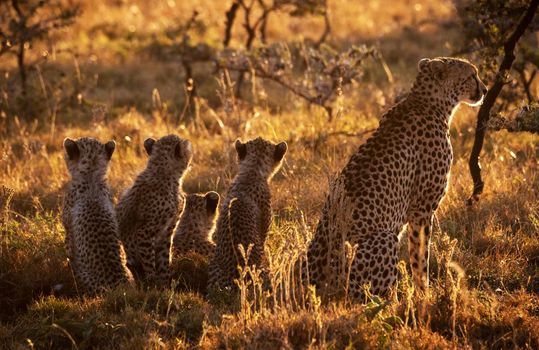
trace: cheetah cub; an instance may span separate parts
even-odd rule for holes
[[[184,204],[184,197],[181,190],[182,177],[188,168],[192,157],[192,147],[190,142],[173,135],[168,135],[157,140],[149,138],[143,143],[149,158],[146,169],[139,174],[131,188],[126,191],[119,201],[117,208],[120,236],[125,245],[129,262],[142,271],[142,275],[139,279],[162,286],[168,286],[170,279],[171,248],[173,231]]]
[[[261,138],[242,143],[238,140],[235,145],[239,160],[239,172],[233,181],[230,189],[222,205],[214,238],[216,245],[215,252],[210,262],[208,288],[215,290],[227,288],[234,288],[234,279],[238,278],[238,266],[243,266],[244,262],[238,246],[242,245],[246,252],[250,244],[252,249],[247,265],[255,265],[265,270],[264,244],[271,222],[272,217],[271,198],[269,183],[272,177],[280,168],[288,146],[284,141],[276,145]]]
[[[184,254],[193,251],[210,258],[215,248],[215,244],[212,239],[220,198],[218,193],[212,191],[205,194],[190,194],[186,195],[185,206],[177,226],[174,233],[173,246],[174,255],[179,254]]]
[[[124,250],[118,236],[118,225],[111,198],[111,194],[105,178],[109,162],[115,149],[115,141],[109,141],[105,145],[92,138],[80,138],[76,140],[66,138],[63,144],[65,152],[64,156],[71,179],[67,186],[61,218],[66,231],[65,240],[67,254],[78,286],[84,292],[92,295],[102,292],[106,289],[115,287],[123,283],[131,283],[133,279],[130,272],[126,266],[126,258]]]

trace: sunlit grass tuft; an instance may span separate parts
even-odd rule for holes
[[[400,281],[389,301],[373,297],[363,306],[344,299],[322,305],[315,290],[306,286],[297,266],[302,262],[328,192],[330,181],[378,123],[378,117],[409,84],[419,57],[444,55],[454,50],[451,29],[444,31],[430,22],[452,15],[449,2],[398,1],[388,7],[381,1],[330,0],[330,15],[333,25],[332,42],[344,46],[359,42],[377,42],[397,81],[390,87],[374,68],[367,71],[368,79],[345,90],[339,116],[329,123],[323,110],[311,106],[271,85],[258,84],[260,94],[276,100],[233,101],[230,88],[221,84],[209,65],[195,66],[196,74],[206,78],[200,82],[200,118],[192,124],[178,123],[184,99],[183,74],[178,61],[157,58],[143,49],[153,34],[162,39],[163,32],[188,18],[196,7],[209,30],[193,40],[220,43],[227,2],[213,2],[211,6],[200,6],[200,1],[135,2],[101,0],[93,2],[70,32],[61,32],[55,45],[58,51],[41,70],[50,91],[72,92],[76,65],[80,66],[83,87],[82,102],[58,117],[53,126],[45,106],[36,105],[38,123],[15,119],[11,135],[0,138],[0,348],[73,348],[128,349],[195,348],[390,348],[394,349],[497,348],[539,348],[539,162],[539,138],[533,135],[489,132],[481,159],[486,186],[480,202],[469,208],[465,204],[472,186],[467,166],[477,111],[463,106],[454,117],[451,131],[454,159],[448,193],[437,212],[430,259],[431,292],[423,299],[415,297],[410,277],[405,246],[401,245]],[[115,289],[100,297],[85,299],[77,292],[63,247],[64,231],[59,219],[63,188],[68,179],[61,145],[64,137],[94,136],[102,141],[115,140],[117,144],[108,175],[115,201],[147,163],[143,142],[148,137],[158,137],[171,133],[192,140],[195,158],[183,184],[186,192],[218,191],[223,197],[238,169],[233,142],[258,137],[289,143],[284,165],[271,184],[274,213],[273,223],[266,244],[271,288],[253,297],[252,290],[263,287],[260,279],[248,287],[251,271],[245,271],[243,298],[225,293],[206,296],[207,259],[194,253],[174,259],[174,282],[169,290]],[[297,32],[316,37],[323,24],[317,17],[304,20],[275,15],[268,24],[269,42],[297,39]],[[241,21],[236,22],[234,46],[242,45]],[[0,79],[0,87],[10,104],[17,100]],[[12,60],[1,67],[10,70],[9,80],[14,75]],[[48,104],[54,104],[54,94],[50,94]]]

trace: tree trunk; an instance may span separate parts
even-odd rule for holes
[[[22,95],[25,96],[27,95],[27,79],[25,63],[24,61],[25,57],[25,47],[24,49],[25,42],[21,40],[17,54],[17,60],[19,72],[21,83]]]
[[[484,183],[481,176],[481,167],[479,163],[479,158],[483,145],[488,122],[490,116],[490,112],[495,103],[498,96],[505,83],[506,76],[508,76],[512,65],[515,58],[514,51],[516,44],[531,22],[539,5],[539,0],[532,0],[524,15],[523,15],[514,31],[504,44],[504,56],[494,83],[487,93],[478,113],[478,117],[474,142],[469,161],[469,166],[474,185],[472,195],[468,200],[468,205],[472,205],[474,201],[478,201],[480,195],[483,191],[484,187]]]

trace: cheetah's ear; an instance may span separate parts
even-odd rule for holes
[[[442,81],[446,79],[448,77],[447,66],[444,62],[438,59],[435,59],[431,60],[430,65],[432,73],[434,76],[438,81]]]
[[[185,159],[191,160],[193,155],[193,148],[191,142],[187,140],[185,140],[182,144],[184,149],[183,150],[183,155],[187,158]],[[181,152],[181,147],[179,143],[176,147],[177,152]]]
[[[78,146],[76,142],[73,140],[69,138],[65,138],[63,144],[65,150],[69,160],[76,161],[77,161],[80,155],[80,151]]]
[[[418,68],[419,72],[420,72],[424,73],[428,71],[429,62],[432,61],[428,58],[422,58],[418,63]]]
[[[211,191],[205,194],[206,204],[206,208],[209,214],[214,214],[216,211],[220,201],[220,197],[218,193],[213,191]]]
[[[104,145],[105,150],[108,160],[110,160],[115,149],[116,144],[114,140],[112,140],[108,142]]]
[[[274,153],[274,160],[277,162],[281,161],[287,151],[287,146],[286,142],[282,142],[277,145],[276,145]]]
[[[235,148],[237,152],[239,159],[239,160],[243,160],[245,157],[247,153],[247,149],[246,144],[242,143],[240,140],[236,140],[235,144]]]
[[[156,140],[152,138],[147,138],[144,142],[144,147],[148,155],[151,155],[152,150],[154,143],[155,145]]]
[[[419,61],[418,66],[419,71],[423,73],[428,73],[436,79],[436,80],[441,81],[445,80],[447,77],[447,73],[446,66],[442,60],[438,59],[432,59],[424,58]]]

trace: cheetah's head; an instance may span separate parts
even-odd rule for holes
[[[181,177],[188,168],[192,158],[192,147],[190,141],[181,138],[175,135],[168,135],[156,140],[150,137],[144,141],[144,146],[146,151],[150,157],[147,165],[159,168],[163,170],[167,170],[171,173]]]
[[[220,200],[220,196],[217,192],[211,191],[204,194],[190,194],[186,195],[185,205],[180,222],[185,219],[193,221],[197,223],[205,229],[204,233],[209,233],[214,225],[218,212],[218,208]]]
[[[272,143],[259,137],[243,144],[239,139],[235,143],[235,148],[239,157],[240,172],[247,171],[255,169],[261,176],[270,179],[279,169],[282,164],[287,148],[286,142],[282,142],[278,144]]]
[[[64,156],[67,166],[72,178],[78,178],[82,177],[88,179],[88,177],[95,179],[101,179],[105,176],[108,166],[116,145],[114,141],[110,141],[104,144],[93,138],[84,137],[75,140],[68,138],[64,140],[63,145],[65,152]]]
[[[486,86],[479,77],[477,68],[472,64],[466,60],[458,58],[444,57],[431,59],[425,58],[419,61],[418,67],[419,73],[417,80],[421,82],[423,86],[436,96],[448,97],[455,103],[463,102],[470,105],[475,106],[480,105],[487,90]]]

